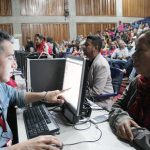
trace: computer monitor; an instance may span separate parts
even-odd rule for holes
[[[27,59],[27,91],[39,92],[43,91],[60,90],[62,89],[63,83],[64,72],[65,64],[65,59],[63,58],[58,58],[54,59]]]
[[[65,99],[65,103],[63,109],[63,113],[66,118],[71,122],[74,123],[78,122],[81,116],[83,105],[85,97],[85,93],[87,76],[88,72],[86,60],[85,58],[73,57],[70,56],[66,58],[66,59],[63,84],[63,91],[64,89],[63,95]]]
[[[35,60],[40,59],[45,59],[48,57],[46,55],[42,55],[39,59],[40,54],[36,52],[31,52],[33,53],[29,52],[25,52],[26,54],[23,58],[23,62],[24,60],[23,64],[24,68],[23,66],[24,70],[23,68],[24,71],[23,74],[26,79],[27,79],[27,73],[26,75],[27,71],[27,59],[37,59]]]

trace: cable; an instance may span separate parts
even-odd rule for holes
[[[81,130],[79,131],[84,130],[86,130],[90,128],[91,126],[91,122],[89,121],[89,117],[86,121],[79,121],[81,122],[74,124],[68,123],[64,122],[66,123],[63,122],[63,124],[63,125],[65,125],[74,126],[72,127],[76,130]],[[63,146],[69,146],[78,144],[92,142],[96,142],[101,139],[102,135],[102,132],[99,127],[95,124],[94,124],[96,129],[98,129],[100,133],[99,137],[95,140],[80,141],[79,142],[71,143],[63,144]],[[83,129],[79,129],[75,126],[80,125],[87,123],[89,122],[89,126]],[[59,121],[59,124],[62,124],[61,122]],[[57,118],[55,121],[58,122]],[[54,117],[55,115],[51,113]]]
[[[90,128],[91,126],[91,122],[87,121],[81,124],[76,124],[72,127],[76,130],[81,130],[79,131],[83,130],[86,130]],[[79,125],[86,124],[84,123],[89,123],[89,126],[85,128],[80,129],[75,126]]]
[[[68,143],[70,144],[66,143],[68,144],[63,144],[63,148],[65,146],[77,145],[78,144],[86,143],[91,142],[89,143],[96,142],[101,139],[102,135],[102,131],[100,129],[96,124],[95,127],[95,128],[99,130],[100,134],[98,138],[95,140],[93,140],[89,141],[91,140],[77,142],[73,143]]]

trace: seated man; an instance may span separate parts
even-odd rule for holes
[[[102,41],[100,37],[96,36],[88,36],[86,42],[85,41],[84,54],[89,58],[90,62],[90,69],[88,75],[88,82],[86,95],[91,101],[91,98],[95,101],[94,97],[98,95],[103,94],[113,93],[113,90],[111,77],[110,68],[108,63],[106,59],[100,54],[100,50],[102,46]],[[107,99],[103,100],[99,100],[98,103],[100,106],[105,108],[109,110],[110,109],[112,104],[112,100],[110,99]]]
[[[114,51],[111,56],[111,60],[110,60],[113,67],[121,69],[124,69],[127,63],[128,58],[129,56],[127,47],[125,46],[125,42],[123,41],[119,41],[119,48]]]
[[[12,136],[13,138],[12,133],[9,126],[7,122],[7,110],[10,103],[16,103],[18,107],[22,107],[29,103],[36,102],[37,100],[41,100],[43,99],[48,102],[51,103],[63,103],[64,101],[60,95],[60,91],[56,90],[57,91],[39,92],[27,92],[19,91],[3,83],[8,81],[12,75],[14,68],[14,62],[15,64],[13,46],[11,38],[6,32],[2,31],[0,31],[0,83],[0,132],[0,148],[9,146],[10,147],[6,149],[12,150],[16,149],[20,150],[29,149],[35,150],[40,149],[44,149],[51,150],[56,149],[53,145],[60,146],[62,145],[60,141],[57,138],[50,135],[37,137],[27,141],[11,146]]]
[[[139,36],[136,42],[136,50],[134,54],[133,55],[133,60],[137,73],[139,73],[135,80],[132,81],[129,85],[129,86],[124,92],[121,98],[113,105],[111,110],[110,113],[109,121],[111,126],[113,130],[117,135],[119,137],[123,139],[131,142],[137,145],[143,149],[146,150],[150,150],[150,30],[149,30],[142,33]]]
[[[28,52],[34,52],[34,45],[33,40],[32,42],[30,37],[27,37],[26,39],[27,41],[27,45],[26,43],[25,50]]]

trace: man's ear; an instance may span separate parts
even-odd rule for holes
[[[96,50],[98,50],[98,44],[96,47]]]

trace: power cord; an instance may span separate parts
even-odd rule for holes
[[[76,130],[80,130],[80,131],[89,129],[91,126],[91,122],[87,121],[85,122],[80,124],[76,124],[72,127]],[[78,125],[87,124],[85,123],[89,123],[89,126],[85,128],[84,128],[80,129],[82,128],[77,128]]]
[[[66,122],[62,124],[65,125],[71,126],[76,130],[80,130],[80,131],[89,129],[90,128],[92,123],[89,121],[89,117],[88,119],[84,121],[80,121],[80,122],[75,124],[67,123]],[[79,142],[71,143],[66,143],[68,144],[64,143],[63,146],[63,147],[66,146],[76,145],[79,144],[86,143],[90,142],[88,143],[96,142],[101,139],[102,135],[102,132],[100,128],[95,124],[94,125],[97,130],[99,130],[100,134],[99,137],[95,140],[80,141]],[[89,126],[85,128],[80,129],[76,127],[79,125],[82,125],[86,123],[89,123]],[[57,118],[55,121],[61,124],[63,123],[58,122]],[[51,114],[55,116],[55,115],[51,113]]]
[[[100,134],[99,137],[95,140],[90,140],[77,142],[73,143],[69,143],[65,144],[64,142],[63,147],[65,146],[78,145],[76,144],[89,143],[96,142],[101,139],[102,135],[102,131],[100,129],[96,124],[95,127],[98,131],[99,129]]]
[[[90,128],[91,127],[91,123],[90,120],[89,122],[90,118],[87,118],[87,119],[83,121],[81,120],[77,123],[73,125],[73,128],[76,130],[81,130],[79,131],[83,130],[86,130]],[[89,126],[85,128],[84,128],[80,129],[82,128],[77,128],[77,126],[82,125],[87,123],[89,123]]]

